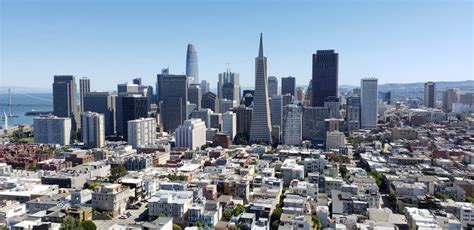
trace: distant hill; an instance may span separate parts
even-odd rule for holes
[[[422,91],[424,88],[424,82],[418,82],[414,83],[388,83],[379,85],[379,91],[392,91],[396,90],[409,91]],[[468,80],[464,81],[459,81],[455,82],[445,81],[436,82],[436,87],[439,91],[440,90],[448,88],[458,88],[467,91],[474,91],[474,80]],[[346,85],[340,85],[339,88],[348,89],[352,89],[360,86]]]

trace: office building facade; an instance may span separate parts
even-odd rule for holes
[[[268,96],[271,97],[274,95],[278,95],[278,81],[277,77],[273,76],[269,76],[268,79]]]
[[[88,92],[83,99],[84,103],[84,110],[99,113],[104,115],[105,129],[105,135],[108,136],[115,134],[115,122],[116,99],[117,95],[110,94],[109,92]]]
[[[296,86],[296,81],[294,77],[288,76],[289,77],[285,77],[281,78],[281,94],[283,95],[287,94],[291,94],[294,98],[295,94]]]
[[[188,148],[192,150],[199,150],[202,145],[206,144],[206,129],[205,124],[202,120],[198,119],[188,119],[190,120],[185,120],[183,124],[178,127],[175,132],[176,147],[183,147]]]
[[[365,78],[361,80],[361,95],[360,99],[361,107],[361,129],[375,129],[377,126],[377,110],[378,80],[375,78]]]
[[[77,132],[80,127],[79,113],[79,109],[76,98],[77,92],[77,88],[74,76],[70,75],[60,75],[54,76],[53,91],[53,114],[58,117],[71,118],[71,124],[73,132]]]
[[[297,146],[301,145],[302,135],[302,107],[292,104],[283,107],[282,128],[282,141],[284,145]]]
[[[333,50],[319,50],[313,55],[312,68],[312,107],[320,107],[324,106],[324,101],[326,97],[334,96],[337,97],[338,89],[338,54]]]
[[[137,148],[141,146],[151,145],[155,143],[156,137],[156,118],[138,118],[140,119],[131,120],[127,122],[128,130],[128,144],[132,146],[133,148]]]
[[[90,92],[90,79],[84,77],[79,79],[80,91],[80,112],[85,112],[84,107],[84,98],[86,94]]]
[[[34,118],[33,122],[34,134],[34,143],[51,144],[57,144],[63,146],[70,144],[72,123],[70,118],[63,118],[55,116],[48,117],[40,117]]]
[[[81,121],[82,137],[85,147],[90,148],[101,148],[105,146],[105,119],[103,114],[88,111],[81,113]]]

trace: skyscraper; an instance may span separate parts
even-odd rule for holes
[[[237,128],[236,114],[231,111],[228,111],[222,114],[222,132],[223,132],[233,140],[235,136],[237,133]]]
[[[236,119],[237,125],[236,123],[237,129],[237,133],[241,133],[247,135],[247,138],[251,130],[252,113],[253,112],[252,108],[246,107],[242,105],[240,106],[231,110],[235,113],[236,113]]]
[[[303,140],[307,140],[311,141],[313,145],[322,145],[326,137],[325,123],[325,119],[329,118],[329,108],[323,107],[304,107],[302,117],[302,136]]]
[[[377,125],[377,106],[378,84],[378,80],[375,78],[365,78],[361,80],[361,119],[361,129],[375,129]]]
[[[84,112],[84,98],[86,94],[90,92],[90,79],[84,77],[79,80],[80,86],[80,112]]]
[[[444,111],[447,112],[451,112],[453,103],[458,103],[460,99],[460,94],[459,89],[453,88],[448,88],[450,89],[446,89],[443,93],[442,100],[442,106]]]
[[[356,131],[360,129],[360,97],[356,96],[350,96],[352,97],[347,97],[346,109],[346,113],[347,129],[349,133]]]
[[[431,82],[426,82],[424,85],[424,106],[430,108],[435,108],[436,104],[436,85],[435,83],[430,81]]]
[[[105,135],[108,136],[115,134],[115,116],[116,104],[115,102],[117,95],[112,95],[108,92],[89,92],[84,98],[84,111],[88,111],[100,113],[104,115],[105,129]]]
[[[271,97],[274,95],[278,95],[278,81],[277,77],[273,76],[269,76],[268,79],[268,96]]]
[[[201,107],[210,109],[214,112],[218,112],[219,103],[217,101],[217,97],[215,94],[211,92],[208,92],[202,95]]]
[[[282,140],[283,144],[297,146],[301,145],[302,135],[302,108],[294,104],[290,104],[283,107],[282,130]]]
[[[324,101],[326,97],[333,96],[337,97],[338,89],[338,54],[333,50],[319,50],[313,55],[312,78],[312,103],[313,107],[320,107],[324,106]]]
[[[295,78],[293,77],[290,76],[286,77],[282,77],[281,80],[281,93],[282,95],[289,94],[291,94],[294,98],[295,94],[296,85]]]
[[[187,95],[188,78],[184,75],[172,75],[168,74],[166,75],[162,75],[161,80],[160,92],[160,96],[162,103],[160,109],[163,122],[164,130],[167,132],[172,132],[187,119],[187,109],[188,93]]]
[[[124,139],[127,139],[128,131],[128,127],[127,122],[130,120],[134,120],[140,118],[146,118],[148,115],[148,102],[146,97],[139,95],[121,95],[116,98],[116,134],[123,136]]]
[[[218,96],[219,100],[227,99],[236,101],[237,104],[240,104],[240,93],[239,74],[237,73],[231,72],[229,68],[228,67],[227,71],[219,74],[218,87]]]
[[[188,88],[188,101],[196,105],[196,108],[198,111],[201,107],[201,102],[202,98],[201,89],[199,84],[190,84]]]
[[[186,76],[193,79],[191,83],[199,84],[198,62],[198,60],[196,48],[193,44],[188,44],[187,50],[186,61]]]
[[[105,138],[104,115],[94,112],[85,112],[81,113],[82,138],[85,146],[88,148],[101,148],[105,146]]]
[[[252,120],[250,136],[250,142],[254,143],[259,142],[272,143],[269,107],[268,92],[267,69],[267,60],[263,52],[263,36],[261,33],[260,37],[259,54],[255,61],[255,87],[254,102]]]
[[[71,123],[72,131],[75,132],[80,128],[79,109],[76,98],[77,92],[77,88],[74,76],[70,75],[66,75],[62,76],[54,76],[53,91],[53,111],[54,115],[58,117],[62,117],[71,118]]]
[[[201,94],[205,94],[205,93],[209,92],[210,88],[210,86],[209,82],[208,82],[205,80],[201,80],[200,85],[201,90]]]
[[[283,96],[281,95],[273,95],[271,98],[270,106],[271,110],[271,124],[273,128],[273,126],[277,126],[281,127],[282,118],[283,108]]]
[[[340,101],[338,97],[333,96],[329,96],[324,99],[324,107],[325,107],[329,108],[330,114],[330,118],[340,118]]]

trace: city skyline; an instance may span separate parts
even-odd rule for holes
[[[215,23],[216,18],[223,17],[222,13],[212,16],[198,17],[196,26],[187,25],[181,20],[177,20],[169,25],[158,23],[159,18],[169,16],[168,12],[146,18],[135,14],[160,6],[171,11],[180,7],[184,12],[202,10],[195,14],[201,15],[212,1],[199,5],[192,4],[186,5],[172,3],[133,5],[126,1],[112,6],[101,4],[92,10],[90,4],[81,2],[45,4],[29,2],[3,1],[2,6],[2,69],[1,86],[24,86],[50,88],[45,80],[54,75],[68,74],[92,79],[92,90],[110,90],[107,81],[124,82],[140,76],[146,85],[152,85],[161,68],[170,67],[170,72],[176,74],[186,73],[186,45],[191,43],[199,48],[199,61],[200,79],[209,81],[213,87],[222,69],[230,62],[234,71],[240,73],[243,88],[252,86],[252,59],[255,46],[252,42],[259,32],[265,32],[267,39],[267,55],[269,59],[269,74],[279,77],[295,76],[297,85],[307,85],[311,77],[311,56],[316,50],[333,49],[340,54],[340,69],[339,84],[356,85],[362,77],[377,77],[381,83],[422,81],[463,80],[472,78],[472,10],[472,3],[459,1],[451,4],[441,1],[430,4],[418,1],[406,8],[403,2],[382,4],[366,1],[348,3],[308,2],[292,5],[284,1],[273,4],[257,3],[255,8],[248,11],[248,17],[241,16]],[[245,22],[256,17],[260,9],[267,6],[276,12],[286,10],[293,19],[272,17],[250,26]],[[226,23],[239,34],[238,39],[227,36],[209,43],[210,38],[216,36],[224,30]],[[88,10],[87,17],[79,15],[74,19],[55,20],[62,15],[75,12],[72,6]],[[156,29],[170,33],[175,39],[162,39],[154,37]],[[123,7],[129,9],[130,20],[117,19],[118,14]],[[352,6],[356,9],[350,11],[354,19],[347,27],[344,23],[349,19],[343,14]],[[118,26],[135,32],[137,36],[123,35]],[[337,18],[329,24],[321,23],[325,17],[330,17],[333,12]],[[229,3],[233,11],[240,12],[244,10],[240,4]],[[446,62],[445,56],[457,55],[456,62]],[[112,9],[99,17],[100,9],[107,6]],[[281,29],[271,29],[275,23],[281,24]],[[302,26],[311,21],[311,29]],[[220,3],[214,2],[215,7],[225,7]],[[60,34],[73,33],[63,39]],[[383,16],[384,20],[378,21],[373,19]],[[396,17],[397,13],[404,14],[406,17]],[[144,25],[130,28],[139,23]]]

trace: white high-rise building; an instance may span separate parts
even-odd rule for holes
[[[183,147],[188,148],[194,150],[198,150],[202,145],[206,144],[206,127],[204,122],[200,119],[189,119],[184,121],[184,123],[177,128],[175,132],[175,137],[176,147]]]
[[[233,140],[237,132],[236,128],[237,124],[236,118],[236,114],[230,111],[227,112],[222,114],[222,131]]]
[[[283,144],[288,145],[292,145],[297,146],[301,145],[302,137],[302,108],[294,104],[290,104],[283,107],[282,131],[282,136]]]
[[[156,137],[156,118],[139,118],[141,119],[131,120],[127,122],[128,128],[128,143],[134,148],[144,145],[154,144]]]
[[[71,136],[71,118],[62,118],[54,116],[50,116],[48,117],[40,117],[34,118],[33,124],[34,132],[34,142],[37,143],[50,144],[69,145]]]
[[[105,126],[104,115],[97,113],[88,111],[88,112],[81,113],[81,119],[82,135],[83,141],[85,146],[89,148],[101,148],[105,146]]]
[[[378,80],[375,78],[365,78],[361,80],[361,129],[375,129],[377,126],[377,109],[378,87]]]

